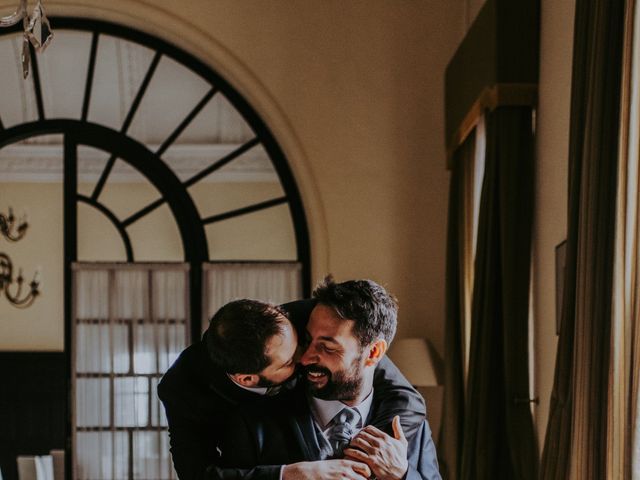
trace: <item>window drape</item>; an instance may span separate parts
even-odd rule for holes
[[[170,459],[165,417],[156,394],[157,384],[162,375],[187,345],[189,329],[188,314],[188,271],[186,265],[115,265],[77,264],[74,269],[73,376],[74,406],[74,477],[79,480],[115,479],[176,479]]]
[[[226,263],[225,262],[203,264],[204,286],[204,297],[202,326],[204,331],[208,327],[209,321],[214,313],[225,304],[235,299],[248,298],[280,304],[300,299],[302,294],[301,264],[292,262],[276,262]]]
[[[607,478],[613,479],[634,480],[640,479],[640,291],[640,65],[640,19],[638,3],[629,0],[626,4],[621,113],[621,143],[619,159],[615,257],[611,352],[608,405]]]
[[[469,480],[498,478],[521,479],[537,479],[538,461],[529,398],[528,316],[533,202],[533,132],[531,107],[499,107],[486,115],[486,147],[485,170],[479,214],[471,325],[471,342],[468,383],[464,418],[461,471],[460,478]]]
[[[598,480],[606,478],[608,389],[610,354],[617,167],[625,1],[621,0],[577,0],[576,4],[569,158],[569,196],[566,264],[563,307],[549,422],[547,429],[541,472],[543,479],[563,479]]]
[[[454,154],[451,172],[449,193],[446,274],[446,313],[445,336],[444,393],[441,435],[438,443],[441,468],[443,477],[452,480],[457,479],[462,447],[462,429],[464,422],[464,400],[465,324],[466,301],[468,285],[466,270],[467,259],[473,255],[472,236],[469,219],[473,212],[470,188],[475,152],[475,132],[472,132]]]

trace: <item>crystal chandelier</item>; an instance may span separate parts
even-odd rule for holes
[[[30,16],[27,12],[27,0],[21,0],[14,13],[4,17],[0,17],[0,27],[9,27],[14,25],[22,20],[23,24],[23,41],[21,59],[23,76],[26,80],[29,72],[30,58],[29,43],[31,43],[36,52],[42,52],[49,44],[53,37],[53,33],[43,7],[41,0],[38,0]]]
[[[39,273],[37,270],[32,280],[28,285],[30,290],[23,293],[24,281],[21,268],[14,280],[13,271],[13,265],[10,257],[6,254],[0,251],[0,292],[4,292],[5,296],[10,303],[16,307],[21,308],[25,308],[31,305],[39,294]],[[23,238],[28,227],[26,216],[16,222],[16,219],[10,207],[8,216],[0,213],[0,233],[9,241],[16,242]]]

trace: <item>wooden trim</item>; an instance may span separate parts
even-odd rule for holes
[[[91,262],[73,262],[71,265],[72,271],[82,271],[103,270],[108,271],[115,270],[119,271],[138,270],[142,272],[153,271],[190,271],[190,264],[182,262],[111,262],[93,261]]]
[[[535,106],[537,103],[538,88],[536,84],[513,84],[496,84],[484,88],[463,119],[460,125],[447,144],[447,168],[450,169],[454,152],[464,141],[473,130],[477,124],[479,119],[486,110],[490,112],[501,106]]]
[[[299,271],[303,268],[301,262],[296,261],[280,260],[222,260],[218,261],[211,261],[203,264],[202,267],[204,273],[215,269],[221,266],[245,266],[249,268],[251,267],[264,266],[288,266],[295,267],[295,270]]]

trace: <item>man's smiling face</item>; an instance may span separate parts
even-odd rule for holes
[[[354,321],[340,318],[333,308],[319,303],[312,311],[307,327],[307,333],[305,341],[306,349],[300,361],[304,372],[308,390],[310,394],[318,398],[329,400],[351,401],[359,394],[363,381],[363,372],[365,356],[360,344],[353,332]]]

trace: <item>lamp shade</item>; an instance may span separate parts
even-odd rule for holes
[[[429,343],[425,338],[406,338],[394,341],[389,350],[388,354],[390,358],[414,387],[430,387],[439,385],[434,359]]]

